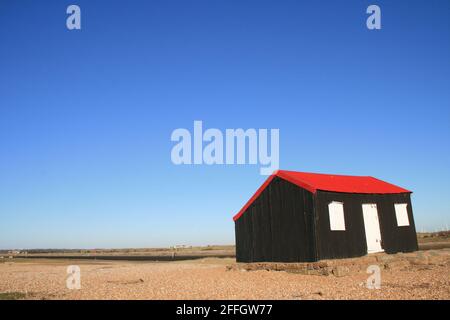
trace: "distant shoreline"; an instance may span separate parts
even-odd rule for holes
[[[199,259],[208,258],[235,258],[235,254],[224,255],[176,255],[172,256],[164,255],[127,255],[129,256],[121,255],[20,255],[14,256],[14,259],[56,259],[79,260],[93,260],[136,261],[166,262],[171,261],[195,260]]]
[[[167,248],[136,248],[114,249],[43,249],[17,250],[0,250],[0,257],[6,259],[10,257],[16,258],[33,259],[50,259],[93,260],[109,260],[132,261],[172,261],[189,260],[207,258],[235,258],[235,245],[209,245],[207,246],[178,246]],[[417,233],[419,250],[430,250],[450,248],[450,231],[442,231],[433,233]]]

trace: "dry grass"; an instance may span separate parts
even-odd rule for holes
[[[18,292],[5,292],[1,293],[0,291],[0,300],[21,300],[26,298],[27,296],[27,294],[26,293]]]
[[[417,233],[417,236],[419,244],[423,243],[436,242],[450,242],[450,231],[439,231],[441,232],[429,233]]]

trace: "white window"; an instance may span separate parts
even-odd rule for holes
[[[330,228],[333,231],[345,231],[345,225],[344,212],[343,203],[334,201],[330,203],[329,202],[328,208],[329,210]]]
[[[395,209],[397,224],[399,227],[402,226],[409,226],[409,220],[407,210],[407,204],[405,203],[396,203],[395,205],[394,203]]]

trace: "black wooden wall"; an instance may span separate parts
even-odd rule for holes
[[[238,262],[260,262],[264,261],[285,262],[316,261],[315,239],[313,194],[276,176],[266,188],[235,223],[236,247],[236,258]]]
[[[417,238],[412,210],[410,195],[409,193],[396,194],[355,194],[318,191],[316,197],[317,253],[319,259],[341,258],[361,256],[367,254],[367,248],[362,208],[362,203],[376,203],[377,207],[380,224],[380,229],[382,241],[382,248],[388,253],[405,252],[409,252],[418,250]],[[346,231],[331,231],[330,228],[328,205],[332,201],[339,201],[344,203],[344,212]],[[407,203],[408,214],[410,225],[399,227],[397,226],[394,203]]]

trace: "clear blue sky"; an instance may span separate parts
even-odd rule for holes
[[[10,1],[0,0],[0,248],[152,247],[179,244],[234,244],[233,216],[266,178],[259,174],[259,166],[174,166],[170,158],[172,131],[177,128],[192,128],[194,120],[202,120],[206,128],[280,128],[280,167],[291,170],[376,176],[414,191],[413,206],[418,230],[432,230],[450,225],[450,3],[446,0],[396,1],[266,1],[262,0],[104,1]],[[74,3],[82,8],[82,31],[66,30],[66,7]],[[366,7],[378,3],[382,12],[382,30],[370,31],[366,28]]]

